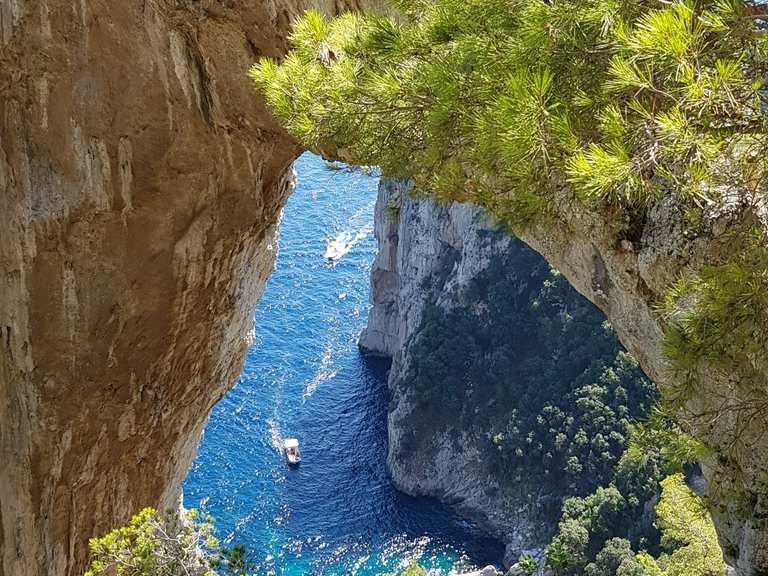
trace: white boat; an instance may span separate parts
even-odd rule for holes
[[[347,253],[351,250],[353,238],[351,233],[347,231],[340,234],[328,243],[326,249],[324,256],[328,261],[338,261]]]
[[[289,438],[284,440],[283,447],[289,464],[294,465],[298,465],[301,461],[301,454],[299,448],[299,444],[298,439],[294,438]]]

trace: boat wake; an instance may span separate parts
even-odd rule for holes
[[[332,369],[333,363],[334,345],[327,345],[321,358],[319,367],[312,379],[306,386],[302,395],[302,402],[304,402],[317,390],[321,383],[334,378],[337,374],[336,370]]]
[[[271,446],[278,452],[282,454],[283,446],[283,440],[280,432],[274,419],[270,418],[267,421],[269,438]]]
[[[338,261],[353,249],[358,243],[369,235],[373,231],[373,227],[369,225],[362,228],[356,232],[345,231],[340,233],[334,238],[328,242],[324,256],[328,260],[334,262]]]

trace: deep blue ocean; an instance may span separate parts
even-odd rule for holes
[[[218,536],[227,544],[242,543],[252,552],[258,575],[370,575],[397,571],[415,559],[438,574],[499,562],[503,551],[499,543],[487,538],[434,500],[408,497],[396,491],[385,476],[387,389],[385,363],[361,356],[355,343],[365,324],[369,303],[369,272],[377,248],[372,231],[377,178],[358,172],[333,171],[319,158],[307,153],[296,162],[298,187],[286,206],[281,228],[277,266],[256,312],[257,335],[238,384],[213,410],[200,450],[184,487],[185,506],[204,510],[215,517]],[[297,469],[288,468],[280,449],[282,438],[296,436],[301,442],[303,461]],[[325,255],[338,257],[332,263]]]

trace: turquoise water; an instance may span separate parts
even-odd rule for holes
[[[394,489],[385,476],[386,434],[386,364],[360,355],[355,342],[367,319],[370,269],[376,247],[372,232],[377,179],[360,173],[332,172],[320,158],[307,154],[297,160],[298,187],[284,211],[277,268],[256,311],[257,337],[237,386],[214,408],[197,458],[185,484],[185,505],[205,510],[215,516],[218,534],[226,543],[243,543],[252,551],[258,575],[373,575],[402,568],[415,558],[438,574],[500,561],[502,548],[433,500],[405,496]],[[288,468],[280,451],[281,438],[295,436],[301,440],[303,463],[296,469]],[[333,263],[325,258],[326,252],[340,257]]]

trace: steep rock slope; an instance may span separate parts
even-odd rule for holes
[[[452,504],[507,543],[511,557],[548,542],[557,523],[564,496],[584,495],[610,480],[613,468],[625,445],[627,419],[642,418],[655,400],[655,389],[624,351],[601,313],[563,280],[538,254],[506,233],[479,208],[457,204],[440,205],[430,200],[410,198],[405,182],[384,179],[379,188],[375,221],[379,250],[372,272],[372,310],[359,344],[364,351],[394,358],[389,378],[390,393],[388,470],[396,484],[408,493],[432,495]]]
[[[330,13],[358,6],[355,0],[182,1],[7,0],[0,5],[0,576],[79,575],[83,571],[89,537],[124,522],[141,507],[173,505],[211,407],[237,379],[253,325],[252,312],[274,262],[276,231],[281,207],[292,187],[288,166],[299,149],[275,125],[245,75],[258,55],[284,53],[290,18],[311,5]]]

